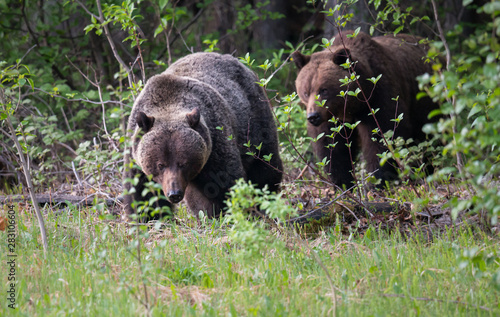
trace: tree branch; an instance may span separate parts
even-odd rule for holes
[[[89,14],[93,17],[100,22],[112,51],[115,58],[124,69],[126,71],[129,83],[129,87],[133,87],[133,81],[131,75],[131,70],[128,66],[122,59],[118,52],[104,17],[100,0],[96,0],[97,7],[99,12],[99,16],[94,15],[87,9],[83,3],[78,0],[75,1]]]

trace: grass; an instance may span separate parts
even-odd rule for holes
[[[298,241],[294,234],[270,230],[267,239],[282,242],[261,250],[261,255],[250,257],[227,238],[227,229],[217,221],[208,221],[192,227],[176,224],[136,228],[126,224],[101,219],[90,209],[80,211],[73,209],[61,215],[48,214],[46,219],[50,253],[44,258],[35,217],[22,204],[16,205],[18,230],[16,248],[17,310],[8,309],[6,299],[7,287],[6,274],[2,274],[1,316],[134,316],[150,314],[154,316],[297,316],[347,315],[378,316],[396,315],[449,316],[498,316],[500,312],[497,290],[490,281],[499,267],[499,238],[476,231],[471,228],[447,230],[430,242],[418,235],[406,240],[397,233],[385,233],[371,228],[362,235],[354,235],[349,239],[333,229],[322,233],[314,239]],[[1,264],[7,261],[6,242],[2,237],[1,250]],[[328,270],[336,289],[331,288],[321,264]],[[312,256],[311,252],[317,253],[321,263]]]

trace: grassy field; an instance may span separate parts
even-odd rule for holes
[[[414,233],[409,237],[403,238],[399,232],[383,232],[373,227],[362,233],[342,234],[339,226],[326,229],[313,238],[302,239],[290,230],[270,229],[267,237],[272,247],[260,249],[260,254],[249,255],[228,239],[228,228],[217,220],[197,222],[186,218],[164,225],[133,227],[129,224],[96,216],[95,211],[70,209],[59,215],[47,214],[46,224],[50,250],[45,258],[36,219],[25,205],[19,203],[15,206],[17,231],[15,249],[7,249],[7,231],[0,231],[1,242],[2,284],[0,316],[195,316],[346,316],[419,316],[496,316],[500,315],[499,294],[492,281],[499,266],[499,238],[470,227],[462,227],[445,230],[429,239],[427,235]],[[8,308],[8,262],[15,253],[16,309]]]

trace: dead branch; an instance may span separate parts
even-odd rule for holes
[[[95,198],[92,196],[79,196],[75,195],[55,194],[34,194],[38,205],[43,205],[48,204],[52,205],[61,204],[72,204],[78,206],[90,206],[95,204]],[[0,203],[4,204],[9,203],[13,203],[26,202],[30,200],[30,198],[24,195],[10,195],[6,196],[0,196]],[[102,199],[107,206],[113,206],[120,203],[120,199],[111,199]]]
[[[320,220],[326,217],[330,217],[338,212],[335,208],[334,204],[353,215],[357,219],[356,214],[361,215],[368,211],[375,214],[382,214],[396,212],[400,209],[401,205],[399,204],[384,202],[362,202],[362,204],[344,202],[340,203],[335,199],[305,214],[295,218],[290,219],[286,222],[293,224],[304,224],[312,221],[313,220]]]

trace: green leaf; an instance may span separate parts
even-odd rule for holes
[[[354,31],[353,36],[354,38],[357,37],[361,29],[361,27],[359,27]]]
[[[30,78],[26,78],[26,79],[29,83],[32,89],[33,91],[34,89],[34,83],[32,79]]]
[[[477,105],[477,102],[472,108],[469,113],[467,118],[469,119],[470,118],[482,110],[480,106]]]
[[[270,155],[264,155],[263,158],[266,162],[270,162],[271,159],[273,155],[273,153],[268,154]]]
[[[155,37],[163,31],[163,26],[160,24],[156,29],[154,33],[154,37],[157,38]]]
[[[317,137],[313,139],[313,142],[316,142],[320,139],[325,135],[324,131],[323,133],[320,133]]]
[[[374,84],[375,84],[379,81],[382,76],[382,74],[378,75],[375,79],[375,77],[372,77],[368,79],[367,80],[373,83]]]
[[[370,114],[369,112],[368,116],[373,115],[374,115],[381,109],[379,108],[373,109],[372,107]]]
[[[353,124],[346,122],[345,121],[344,126],[352,130],[356,128],[359,124],[362,121],[357,121],[357,122]]]
[[[160,10],[163,10],[166,6],[168,4],[169,0],[159,0],[159,6]]]
[[[354,91],[348,91],[348,93],[347,94],[351,96],[357,97],[360,92],[361,92],[360,88],[358,88]]]
[[[327,48],[331,46],[330,41],[326,38],[322,38],[322,44],[323,44],[322,46],[326,48]]]

